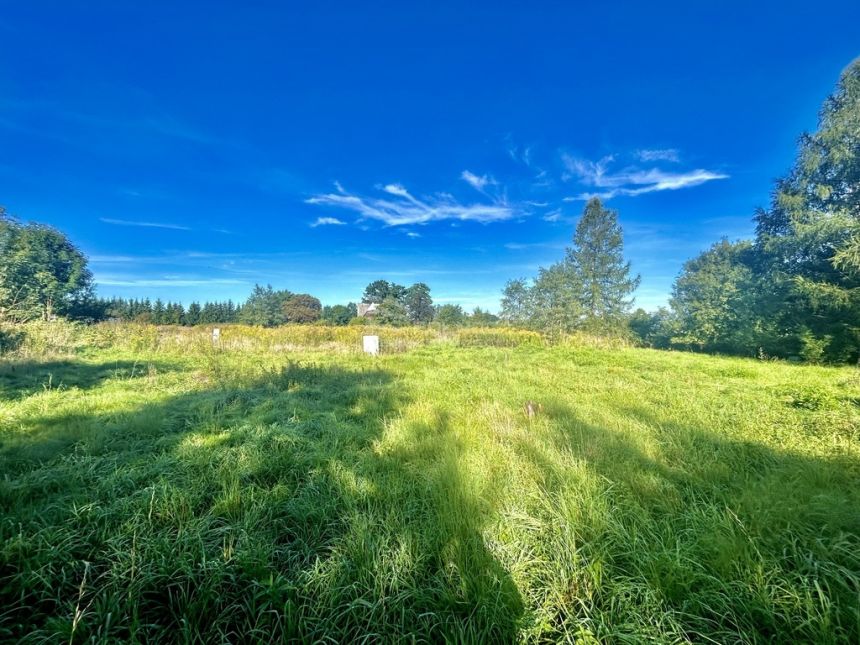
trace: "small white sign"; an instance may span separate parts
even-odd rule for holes
[[[220,335],[221,331],[220,328],[214,328],[212,332],[212,339],[213,343],[219,343],[220,339]]]
[[[373,355],[379,355],[379,336],[373,335],[368,335],[363,337],[363,348],[365,353]]]

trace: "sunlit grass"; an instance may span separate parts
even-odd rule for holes
[[[754,641],[856,642],[860,635],[860,382],[857,369],[816,367],[566,343],[550,347],[524,338],[507,344],[429,336],[377,358],[361,356],[345,338],[338,347],[282,343],[286,330],[261,333],[231,347],[213,348],[204,334],[142,330],[108,342],[98,329],[64,356],[17,355],[0,363],[0,638],[33,642],[351,640],[487,641]],[[542,403],[543,411],[530,421],[521,408],[527,399]]]

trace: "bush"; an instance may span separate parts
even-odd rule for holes
[[[18,324],[8,324],[0,327],[0,354],[9,354],[14,353],[20,357],[46,357],[73,353],[90,344],[89,328],[83,324],[70,322],[59,319],[54,321],[34,321]]]
[[[19,328],[10,325],[0,327],[0,356],[14,352],[19,349],[25,338],[23,331]]]
[[[800,355],[806,362],[814,364],[820,363],[825,355],[832,339],[832,336],[816,337],[808,330],[806,330],[800,335],[801,345]]]

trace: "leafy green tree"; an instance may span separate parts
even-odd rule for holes
[[[63,233],[51,227],[34,223],[24,225],[9,217],[4,209],[0,208],[0,319],[23,321],[38,318],[49,320],[55,315],[65,315],[73,311],[76,305],[91,298],[93,292],[92,275],[87,267],[86,258]]]
[[[381,325],[402,326],[408,325],[410,321],[407,309],[398,299],[393,296],[388,296],[379,306],[377,312],[376,319]]]
[[[479,307],[475,307],[472,312],[468,317],[468,323],[473,326],[480,327],[488,327],[496,325],[499,321],[499,317],[489,312],[484,310]]]
[[[687,262],[674,284],[671,305],[677,316],[679,328],[676,342],[702,350],[754,355],[759,347],[760,338],[755,310],[757,293],[757,281],[752,269],[753,251],[751,243],[746,241],[732,243],[724,238],[699,256]]]
[[[435,316],[435,321],[444,326],[454,327],[464,325],[466,318],[465,313],[460,305],[450,304],[446,304],[438,307]]]
[[[568,250],[568,262],[575,268],[582,293],[586,327],[597,330],[617,329],[623,322],[624,316],[632,304],[632,294],[640,283],[640,276],[631,276],[630,263],[624,260],[622,229],[618,222],[616,211],[604,208],[599,198],[592,198],[586,205],[575,231],[573,248]]]
[[[311,323],[317,321],[321,318],[322,308],[320,301],[316,298],[308,294],[296,294],[287,299],[283,306],[283,312],[286,322],[297,323]]]
[[[403,303],[406,307],[410,321],[414,324],[425,324],[433,321],[434,309],[429,287],[424,283],[417,283],[406,289],[403,298]]]
[[[677,327],[677,319],[671,311],[665,307],[661,307],[655,312],[648,312],[643,309],[639,308],[631,314],[628,320],[628,326],[635,339],[645,346],[660,349],[670,348],[672,338],[679,334]]]
[[[354,318],[357,314],[354,302],[347,305],[339,305],[327,306],[323,308],[322,318],[330,324],[338,326],[344,326],[349,324],[350,320]]]
[[[268,327],[276,326],[285,323],[284,304],[293,294],[287,290],[275,291],[270,284],[265,287],[257,284],[242,309],[242,322],[252,325],[258,325]]]
[[[407,289],[401,285],[383,280],[378,280],[369,284],[363,293],[362,302],[380,304],[387,298],[391,297],[398,301],[402,301]]]
[[[567,254],[568,258],[547,268],[541,268],[537,278],[531,288],[531,303],[532,309],[531,324],[540,329],[554,333],[568,332],[577,328],[583,320],[582,287],[580,276]]]
[[[628,325],[635,338],[643,344],[649,345],[648,339],[653,331],[654,323],[652,316],[649,312],[640,307],[630,314],[628,321]]]
[[[835,91],[823,104],[816,133],[801,136],[796,162],[790,173],[778,182],[769,209],[757,212],[756,247],[760,255],[760,271],[764,277],[759,309],[762,315],[775,320],[784,339],[782,353],[821,354],[825,360],[856,360],[860,351],[860,189],[860,62],[858,58],[843,73]]]
[[[500,317],[504,320],[515,325],[526,325],[531,321],[533,313],[532,298],[530,287],[525,279],[515,279],[507,282],[503,291],[503,297],[501,303],[501,312]]]

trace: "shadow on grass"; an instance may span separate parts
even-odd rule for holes
[[[633,580],[656,593],[662,604],[656,611],[673,610],[688,638],[750,641],[769,640],[803,642],[855,641],[860,632],[860,538],[860,463],[847,457],[814,457],[718,435],[708,429],[667,419],[641,406],[627,406],[617,410],[639,426],[648,439],[640,441],[633,430],[624,432],[587,421],[568,405],[559,401],[545,403],[549,440],[556,450],[576,457],[607,484],[611,502],[611,521],[583,529],[590,536],[594,557],[611,562],[611,578]],[[546,473],[554,486],[564,486],[564,478],[549,453],[534,442],[520,442],[516,449]],[[603,544],[637,544],[636,550],[612,548],[602,552]],[[602,607],[611,617],[614,607]]]
[[[129,379],[140,378],[154,373],[178,369],[177,365],[160,361],[135,362],[131,361],[116,361],[100,363],[88,363],[69,359],[52,361],[25,361],[11,360],[0,363],[0,400],[13,400],[22,399],[37,393],[51,390],[90,389],[97,386],[110,379]]]
[[[388,423],[409,400],[396,379],[381,369],[350,370],[292,364],[257,377],[218,384],[201,382],[199,390],[133,410],[92,414],[49,412],[27,420],[27,442],[0,446],[0,632],[0,640],[249,642],[389,640],[502,642],[514,640],[522,603],[512,580],[484,545],[481,530],[485,510],[469,489],[447,418],[439,413],[433,423],[403,426],[404,438],[388,450],[380,441]],[[82,375],[69,366],[66,376],[84,389],[110,377],[109,366],[81,366]]]

